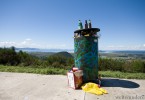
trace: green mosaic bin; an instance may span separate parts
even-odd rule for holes
[[[99,28],[92,28],[88,29],[85,29],[77,30],[73,33],[75,34],[74,39],[74,55],[75,63],[75,67],[77,67],[82,70],[83,70],[83,82],[94,81],[98,79],[98,37],[97,32],[101,31],[100,30]]]

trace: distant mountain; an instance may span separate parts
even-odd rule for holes
[[[37,52],[41,50],[37,48],[16,48],[15,47],[16,51],[20,51],[21,50],[25,52]]]
[[[40,58],[44,58],[52,55],[56,53],[54,52],[26,52],[29,54],[33,56],[39,57]]]
[[[59,56],[67,58],[73,58],[73,57],[70,53],[63,51],[65,52],[59,52],[52,55],[50,56]]]
[[[73,52],[73,49],[47,49],[33,48],[16,48],[16,51],[20,51],[21,50],[25,52],[61,52],[62,51]]]

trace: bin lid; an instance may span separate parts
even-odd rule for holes
[[[101,30],[98,28],[90,28],[86,29],[80,29],[73,32],[76,33],[81,33],[83,31],[84,32],[88,32],[92,31],[99,32]]]

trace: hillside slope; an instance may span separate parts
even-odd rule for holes
[[[64,52],[59,52],[52,55],[50,56],[59,56],[67,58],[73,58],[73,57],[70,53],[63,51]]]

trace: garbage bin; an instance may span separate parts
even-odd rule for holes
[[[97,79],[98,79],[98,37],[97,32],[101,31],[100,30],[99,28],[89,28],[87,29],[81,29],[74,31],[74,53],[75,67],[77,67],[81,70],[83,70],[83,82],[94,81]]]

